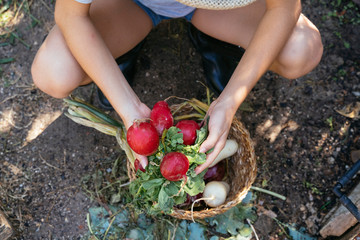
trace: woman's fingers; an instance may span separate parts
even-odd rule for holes
[[[196,174],[198,174],[210,166],[218,155],[225,145],[227,137],[227,134],[223,134],[223,135],[219,137],[219,136],[214,134],[212,135],[210,134],[206,141],[202,144],[201,149],[205,152],[209,151],[209,150],[213,149],[208,155],[207,153],[206,162],[198,166],[195,170]]]
[[[222,104],[216,101],[214,101],[211,105],[207,114],[210,118],[208,127],[209,131],[209,134],[207,138],[200,147],[200,152],[204,153],[209,152],[207,155],[207,159],[205,163],[197,167],[195,171],[197,174],[201,172],[205,169],[209,167],[223,148],[225,145],[234,114],[230,111]]]
[[[137,109],[133,109],[125,114],[122,115],[126,116],[122,119],[124,123],[126,129],[129,129],[132,124],[133,124],[135,120],[140,119],[145,119],[150,117],[150,114],[151,110],[145,104],[141,103],[140,103]],[[141,165],[145,170],[145,168],[148,164],[148,160],[146,156],[140,155],[134,152],[133,152],[135,156],[136,159],[138,159]]]

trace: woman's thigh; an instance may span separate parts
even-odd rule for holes
[[[247,6],[229,10],[214,10],[196,9],[196,10],[192,18],[192,24],[205,33],[220,40],[242,46],[240,47],[246,48],[255,32],[258,24],[265,13],[266,8],[265,1],[261,0],[258,0]]]
[[[192,23],[200,30],[211,36],[230,43],[238,45],[246,49],[248,46],[266,10],[266,4],[264,0],[258,0],[247,6],[231,10],[218,11],[210,10],[197,9],[192,19]],[[297,78],[311,71],[320,61],[322,54],[322,46],[320,34],[318,30],[313,23],[302,14],[301,14],[295,27],[291,35],[282,50],[269,69],[287,78]]]
[[[102,36],[105,42],[115,58],[125,53],[131,49],[144,39],[151,30],[152,26],[152,22],[145,12],[136,4],[131,0],[108,0],[104,1],[100,0],[94,0],[90,8],[90,16],[95,26]],[[56,97],[60,97],[69,93],[79,85],[91,82],[80,66],[74,58],[66,44],[66,42],[58,26],[56,24],[46,38],[35,57],[32,69],[33,78],[36,85],[45,92]]]
[[[153,26],[152,22],[148,15],[135,3],[131,0],[94,0],[94,1],[90,9],[90,16],[93,21],[95,26],[103,37],[110,50],[115,58],[122,55],[137,45],[142,40],[146,37],[151,30]]]

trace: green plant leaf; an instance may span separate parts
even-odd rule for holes
[[[224,213],[211,218],[206,219],[206,221],[208,221],[210,225],[211,226],[215,227],[216,231],[225,234],[229,233],[234,236],[238,235],[243,228],[247,226],[243,223],[247,219],[253,220],[254,222],[257,217],[255,212],[251,205],[243,205],[239,204],[239,205],[232,208],[228,210],[228,211]]]
[[[188,174],[188,179],[187,183],[184,187],[185,192],[187,193],[191,196],[195,196],[200,193],[204,191],[205,185],[203,178],[206,172],[207,171],[204,171],[196,176],[194,169],[191,169],[189,170],[190,174]]]
[[[189,234],[190,234],[188,239],[191,240],[206,240],[205,235],[205,230],[206,230],[204,226],[198,223],[190,223],[190,225],[188,227]]]

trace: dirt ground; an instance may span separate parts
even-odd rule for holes
[[[356,154],[360,147],[360,123],[354,118],[345,117],[336,111],[359,101],[360,93],[360,30],[359,5],[354,1],[320,1],[304,0],[303,11],[318,27],[323,37],[324,54],[320,65],[306,76],[293,80],[288,80],[271,73],[265,74],[245,100],[255,111],[239,111],[238,116],[249,131],[254,142],[258,165],[258,174],[255,185],[286,196],[288,200],[284,201],[259,193],[257,201],[265,208],[276,214],[279,221],[305,228],[308,234],[320,239],[319,232],[324,217],[338,201],[332,191],[336,182],[354,163]],[[80,239],[88,232],[86,217],[89,207],[99,204],[88,197],[81,186],[82,178],[98,169],[107,169],[121,153],[114,138],[76,124],[63,115],[64,106],[62,100],[49,97],[33,85],[30,73],[31,62],[42,40],[53,24],[54,2],[49,0],[24,1],[14,19],[5,26],[1,26],[0,59],[15,58],[11,63],[1,65],[0,100],[0,208],[6,215],[15,230],[14,239]],[[143,102],[149,106],[172,95],[187,98],[196,97],[200,99],[205,95],[204,87],[196,81],[205,81],[200,57],[187,38],[185,21],[174,20],[162,23],[150,33],[139,57],[133,88]],[[285,239],[286,235],[276,222],[261,217],[254,225],[262,239]],[[94,85],[77,89],[74,94],[97,105]],[[359,180],[357,176],[344,191],[348,193]]]

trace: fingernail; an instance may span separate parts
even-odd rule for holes
[[[203,147],[199,149],[199,151],[200,153],[204,153],[205,151],[205,149]]]
[[[146,162],[142,162],[141,164],[143,167],[145,169],[147,165]]]

